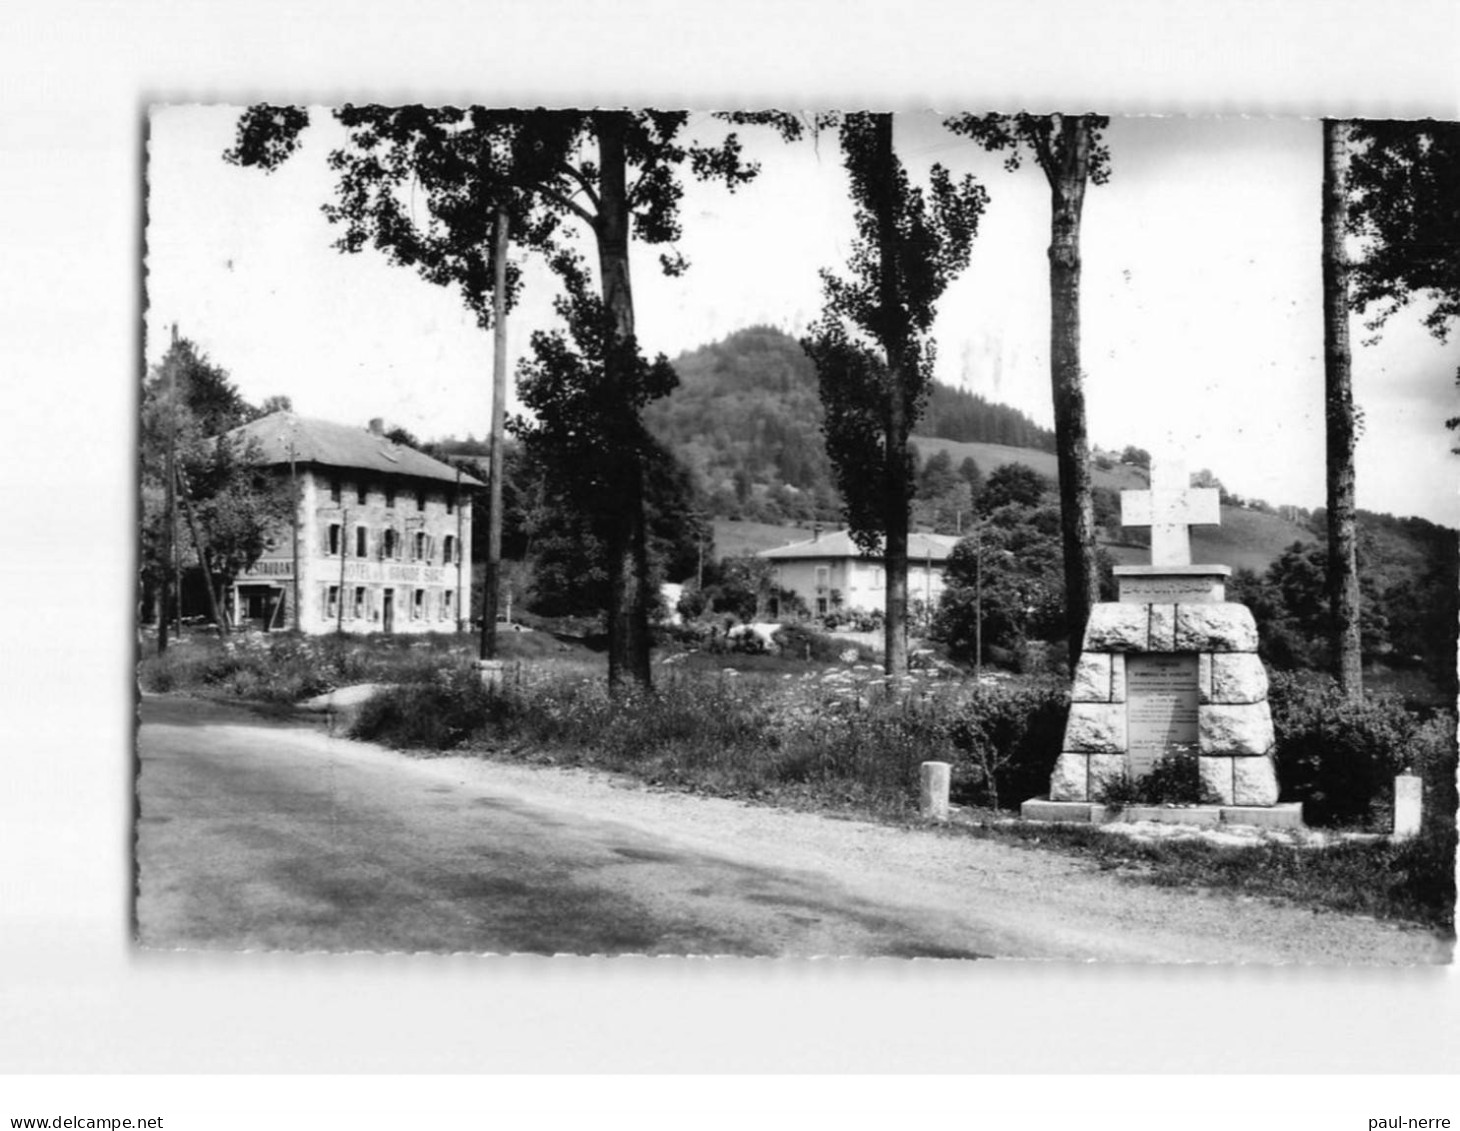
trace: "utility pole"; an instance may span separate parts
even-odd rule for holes
[[[343,613],[345,601],[345,572],[348,541],[348,510],[342,503],[339,546],[341,561],[339,580],[337,607],[337,635],[343,633]]]
[[[457,519],[457,528],[455,544],[457,585],[456,630],[459,635],[463,629],[463,616],[462,583],[464,554],[462,549],[463,527],[463,518],[461,502],[461,490],[462,470],[459,462],[455,464],[456,474],[454,505]]]
[[[493,388],[489,466],[488,549],[485,576],[480,659],[495,659],[497,655],[496,621],[498,608],[501,570],[503,446],[507,387],[506,267],[509,242],[509,218],[505,207],[499,206],[496,211],[494,241],[493,323],[494,335]]]
[[[975,518],[974,523],[975,557],[975,680],[981,680],[982,668],[982,611],[981,607],[982,591],[982,541],[981,537],[982,523]]]
[[[292,505],[292,607],[294,627],[296,633],[302,631],[302,610],[300,604],[300,518],[301,502],[297,474],[294,426],[291,418],[288,445],[290,464]]]

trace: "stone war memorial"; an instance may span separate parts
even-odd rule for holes
[[[1150,773],[1163,758],[1195,751],[1202,792],[1220,804],[1181,807],[1137,806],[1127,815],[1149,819],[1293,826],[1302,823],[1299,804],[1279,805],[1266,672],[1257,654],[1258,639],[1254,617],[1244,605],[1226,601],[1227,565],[1191,563],[1190,526],[1220,523],[1219,492],[1213,488],[1190,488],[1184,467],[1174,458],[1154,463],[1149,491],[1122,491],[1122,525],[1151,528],[1150,565],[1117,566],[1118,600],[1093,606],[1073,680],[1071,706],[1048,798],[1026,801],[1022,811],[1026,819],[1099,822],[1114,814],[1103,800],[1106,787],[1126,778],[1135,781]]]

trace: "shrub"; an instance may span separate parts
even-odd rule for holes
[[[1303,803],[1305,820],[1312,824],[1327,825],[1385,821],[1383,812],[1392,802],[1392,778],[1426,756],[1434,761],[1435,732],[1393,696],[1371,695],[1358,702],[1347,702],[1332,678],[1273,673],[1270,695],[1276,738],[1276,762],[1283,795]]]
[[[460,665],[434,681],[399,685],[381,689],[362,704],[349,729],[350,737],[370,741],[378,741],[397,748],[420,747],[441,750],[459,745],[484,723],[501,716],[509,705],[507,698],[484,686],[476,670],[468,665]]]
[[[977,685],[962,697],[951,722],[951,740],[959,759],[953,771],[963,801],[999,807],[1001,799],[1024,799],[1044,792],[1061,747],[1068,706],[1068,690],[1062,681],[1048,680],[1017,685]]]
[[[802,660],[830,664],[840,662],[842,654],[849,649],[848,641],[835,639],[829,635],[805,624],[793,623],[784,625],[775,633],[773,638],[784,654]],[[870,662],[873,657],[872,650],[857,646],[857,657],[860,662]]]
[[[1107,805],[1128,805],[1133,804],[1168,805],[1221,804],[1221,798],[1203,785],[1200,776],[1197,748],[1183,746],[1174,749],[1157,761],[1149,773],[1133,780],[1127,773],[1104,784],[1096,799]]]

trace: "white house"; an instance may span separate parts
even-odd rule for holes
[[[293,520],[276,531],[268,551],[230,587],[232,622],[266,628],[298,627],[305,632],[452,632],[470,615],[463,603],[471,591],[471,489],[482,485],[477,479],[411,448],[388,441],[377,418],[367,429],[280,412],[257,419],[229,434],[254,439],[274,474],[292,479],[298,504]]]
[[[774,586],[796,593],[815,616],[826,615],[835,607],[865,612],[885,611],[885,564],[881,555],[864,555],[845,530],[814,534],[812,539],[760,552],[757,556],[775,563]],[[908,601],[934,605],[944,590],[944,571],[957,537],[912,532],[909,536]]]

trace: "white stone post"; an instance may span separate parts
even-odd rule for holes
[[[475,662],[481,681],[486,688],[499,688],[503,681],[504,665],[503,661],[494,659],[490,660],[479,659]]]
[[[924,817],[939,821],[947,821],[949,814],[949,799],[951,768],[949,763],[944,762],[926,761],[921,764],[920,812]]]
[[[1396,777],[1394,784],[1394,806],[1392,839],[1398,840],[1411,838],[1419,833],[1421,827],[1423,786],[1422,779],[1410,772]]]

